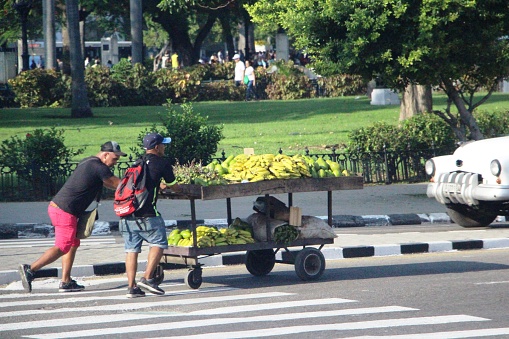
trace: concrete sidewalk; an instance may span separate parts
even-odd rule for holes
[[[444,206],[426,196],[426,183],[404,184],[366,186],[360,190],[345,190],[333,192],[333,215],[347,215],[354,216],[371,215],[441,213],[445,212]],[[47,214],[48,202],[14,202],[12,203],[0,203],[0,224],[12,224],[29,223],[34,224],[51,223]],[[327,192],[293,193],[293,206],[302,207],[304,215],[323,216],[327,214]],[[158,208],[165,220],[181,220],[190,219],[190,203],[186,200],[177,200],[159,199]],[[226,218],[226,203],[224,199],[203,201],[196,199],[196,218],[203,219]],[[233,217],[246,217],[253,212],[253,203],[257,196],[244,197],[231,199]],[[99,207],[99,221],[118,221],[118,217],[113,213],[112,201],[104,200]],[[283,194],[273,195],[282,201],[287,203],[287,195]]]

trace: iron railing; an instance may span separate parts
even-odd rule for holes
[[[363,175],[365,183],[374,184],[378,183],[387,184],[403,182],[422,182],[428,179],[424,169],[426,160],[442,153],[438,149],[416,150],[410,150],[403,152],[395,152],[387,151],[371,153],[357,152],[348,153],[338,152],[334,149],[329,153],[316,153],[312,154],[306,149],[305,154],[316,159],[320,157],[338,162],[343,170],[345,169],[352,174]],[[0,201],[49,201],[63,185],[67,179],[77,166],[77,162],[66,161],[51,173],[45,173],[35,168],[30,169],[31,173],[40,173],[40,175],[29,177],[18,175],[27,169],[17,169],[5,167],[0,167]],[[113,169],[114,174],[120,177],[134,160],[130,155],[127,160],[118,162]],[[112,190],[103,190],[106,197],[112,197]],[[227,156],[223,151],[220,157],[216,159],[225,160]],[[280,148],[279,153],[284,153]]]

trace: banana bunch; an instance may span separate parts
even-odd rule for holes
[[[224,235],[225,239],[226,237],[226,242],[231,245],[236,244],[242,244],[253,243],[255,242],[252,236],[251,232],[250,232],[246,230],[233,228],[224,228],[219,231]]]
[[[191,230],[185,229],[184,230],[174,229],[168,236],[168,243],[169,245],[178,246],[186,246],[188,247],[193,245],[192,234]]]
[[[215,227],[210,227],[201,225],[196,227],[197,242],[197,246],[201,248],[205,247],[222,246],[233,244],[241,244],[254,243],[254,239],[252,237],[251,232],[244,230],[238,230],[231,228],[224,228],[219,230]],[[170,245],[179,246],[193,246],[194,239],[191,230],[187,229],[181,231],[177,230],[172,231],[168,237],[168,241]]]
[[[265,180],[299,178],[303,176],[307,177],[311,177],[310,168],[302,155],[289,156],[280,154],[276,155],[272,154],[252,155],[248,155],[240,154],[232,159],[229,164],[228,173],[222,177],[230,181],[239,182],[246,181],[253,182]]]
[[[269,171],[275,175],[279,179],[283,179],[305,177],[311,177],[309,166],[306,161],[302,155],[286,156],[288,155],[279,154],[274,157],[274,160],[270,166]]]
[[[197,246],[201,248],[201,247],[205,247],[222,246],[227,245],[226,238],[221,236],[221,234],[216,227],[201,226],[196,227],[197,239]]]
[[[274,240],[279,243],[288,244],[289,244],[298,238],[299,234],[299,232],[294,226],[288,225],[284,225],[277,227],[274,231]]]

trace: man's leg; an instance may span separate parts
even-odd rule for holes
[[[126,255],[126,271],[128,282],[128,288],[132,288],[137,285],[136,284],[136,277],[137,267],[138,253],[134,252],[127,252]]]
[[[152,276],[152,275],[160,261],[163,255],[163,249],[159,247],[155,246],[151,246],[148,255],[146,270],[144,274],[144,279],[149,280]]]
[[[44,252],[42,256],[33,263],[30,265],[30,269],[34,272],[51,263],[52,263],[65,254],[56,246],[53,246]]]
[[[78,247],[72,246],[69,252],[62,256],[62,282],[67,283],[71,281],[71,272],[76,253]]]

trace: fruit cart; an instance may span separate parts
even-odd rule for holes
[[[288,244],[277,243],[271,240],[270,228],[267,221],[267,241],[244,244],[238,244],[208,247],[197,247],[195,203],[199,200],[226,199],[226,208],[228,225],[232,222],[231,199],[236,197],[257,196],[264,196],[268,207],[271,194],[288,194],[288,205],[292,206],[293,193],[322,191],[327,192],[327,206],[328,224],[332,227],[332,191],[363,189],[363,178],[356,176],[345,176],[343,177],[313,178],[287,179],[283,180],[268,180],[264,181],[212,186],[188,185],[182,185],[182,192],[175,194],[168,191],[163,192],[163,197],[171,199],[186,199],[190,201],[191,217],[191,227],[193,234],[193,245],[188,247],[178,246],[170,246],[164,252],[161,264],[183,264],[190,268],[185,278],[185,283],[191,288],[196,289],[200,287],[202,282],[202,269],[198,259],[222,253],[246,251],[245,264],[248,271],[255,276],[261,276],[269,274],[276,263],[294,264],[297,276],[303,280],[315,280],[321,276],[325,268],[325,260],[321,250],[325,244],[332,244],[334,239],[313,238],[309,239],[298,239]],[[276,253],[281,250],[282,260],[276,259]],[[290,251],[289,247],[302,247],[299,251]],[[270,207],[265,213],[270,216]]]

